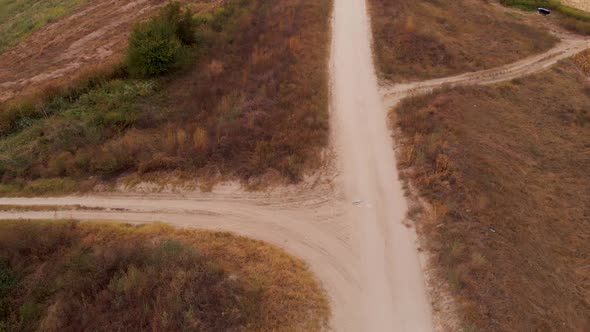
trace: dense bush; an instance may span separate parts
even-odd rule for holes
[[[187,47],[196,43],[196,22],[190,9],[183,9],[177,1],[164,7],[159,15],[151,20],[146,22],[142,22],[136,25],[130,38],[128,53],[128,68],[131,74],[139,76],[155,76],[171,71],[179,62],[181,56]]]

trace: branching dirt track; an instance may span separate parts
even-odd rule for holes
[[[477,72],[467,73],[455,76],[431,80],[383,87],[382,92],[388,107],[395,105],[398,101],[408,96],[427,93],[437,88],[446,87],[450,87],[458,85],[491,84],[506,81],[525,76],[545,70],[561,60],[568,58],[586,49],[590,48],[590,38],[584,37],[559,30],[552,30],[551,32],[562,40],[552,49],[544,53],[528,57],[520,61],[497,68],[490,69]]]
[[[58,218],[72,218],[86,220],[110,220],[134,223],[161,221],[180,227],[192,227],[229,231],[273,243],[306,260],[331,297],[333,313],[333,329],[340,331],[427,331],[441,329],[432,316],[429,301],[421,270],[414,230],[403,226],[407,206],[397,174],[391,138],[386,123],[387,108],[407,96],[451,84],[488,84],[512,79],[543,70],[560,60],[590,47],[589,39],[561,33],[563,41],[555,48],[544,54],[534,56],[501,68],[447,78],[383,88],[380,93],[371,56],[368,18],[364,0],[335,0],[331,70],[333,95],[332,124],[338,171],[335,189],[312,189],[295,194],[234,192],[201,194],[119,195],[54,198],[0,199],[0,204],[21,205],[49,205],[53,206],[76,205],[105,208],[99,211],[0,212],[0,219],[15,218],[39,219]],[[114,209],[125,208],[124,213]]]

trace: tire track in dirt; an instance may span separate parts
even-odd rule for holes
[[[562,40],[553,48],[544,53],[531,56],[517,62],[496,68],[476,72],[466,73],[455,76],[430,80],[419,82],[407,83],[385,86],[381,89],[387,107],[391,108],[398,102],[405,97],[428,93],[437,88],[450,87],[461,85],[484,85],[497,83],[507,81],[526,76],[545,70],[560,61],[575,55],[589,48],[590,48],[590,38],[559,31],[551,31]]]

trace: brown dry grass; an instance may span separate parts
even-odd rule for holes
[[[276,171],[293,181],[299,180],[307,169],[317,168],[320,164],[319,153],[327,144],[328,134],[328,76],[327,65],[329,45],[329,22],[332,0],[310,1],[295,0],[291,1],[249,1],[242,14],[235,17],[235,22],[222,33],[213,35],[220,41],[214,45],[210,55],[200,65],[172,84],[168,91],[172,105],[180,111],[170,120],[170,131],[178,135],[172,140],[179,151],[191,151],[197,149],[218,172],[236,174],[245,179],[262,176],[269,171]]]
[[[417,223],[419,231],[429,244],[427,250],[434,256],[439,277],[447,280],[452,289],[467,329],[482,331],[589,331],[590,324],[590,173],[590,82],[582,70],[570,60],[549,71],[527,78],[490,87],[463,87],[405,100],[392,115],[392,119],[400,129],[403,146],[400,156],[404,177],[412,182],[431,205],[427,212]],[[588,68],[588,54],[574,60]]]
[[[382,78],[396,82],[441,77],[464,72],[496,67],[519,60],[526,56],[546,50],[555,44],[556,39],[545,32],[523,24],[516,18],[481,0],[435,0],[425,1],[403,0],[370,0],[375,55],[377,64]]]
[[[226,233],[189,230],[177,230],[159,224],[136,227],[122,224],[33,221],[0,221],[0,327],[12,331],[42,330],[47,331],[79,331],[83,330],[104,331],[123,330],[162,331],[194,330],[203,331],[316,331],[325,329],[329,315],[328,302],[322,290],[304,263],[271,245]]]
[[[0,195],[36,193],[40,190],[27,190],[31,183],[41,181],[42,192],[68,192],[82,189],[76,183],[96,183],[97,177],[107,181],[123,174],[150,174],[179,171],[182,176],[208,178],[226,177],[255,182],[269,174],[278,174],[281,182],[298,182],[307,171],[315,169],[322,164],[320,153],[328,142],[328,75],[327,70],[331,0],[313,1],[255,1],[227,0],[214,13],[200,16],[198,52],[181,71],[162,78],[147,80],[130,78],[115,68],[112,72],[102,70],[94,71],[102,78],[96,82],[78,81],[89,88],[78,89],[78,84],[67,90],[46,90],[33,102],[14,107],[6,104],[0,118],[9,120],[0,122],[0,177],[4,186],[0,185]],[[53,181],[61,186],[55,190],[49,190],[45,184]]]

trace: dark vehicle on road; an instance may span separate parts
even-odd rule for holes
[[[545,16],[551,14],[551,11],[548,9],[542,8],[538,8],[538,12],[543,15]]]

